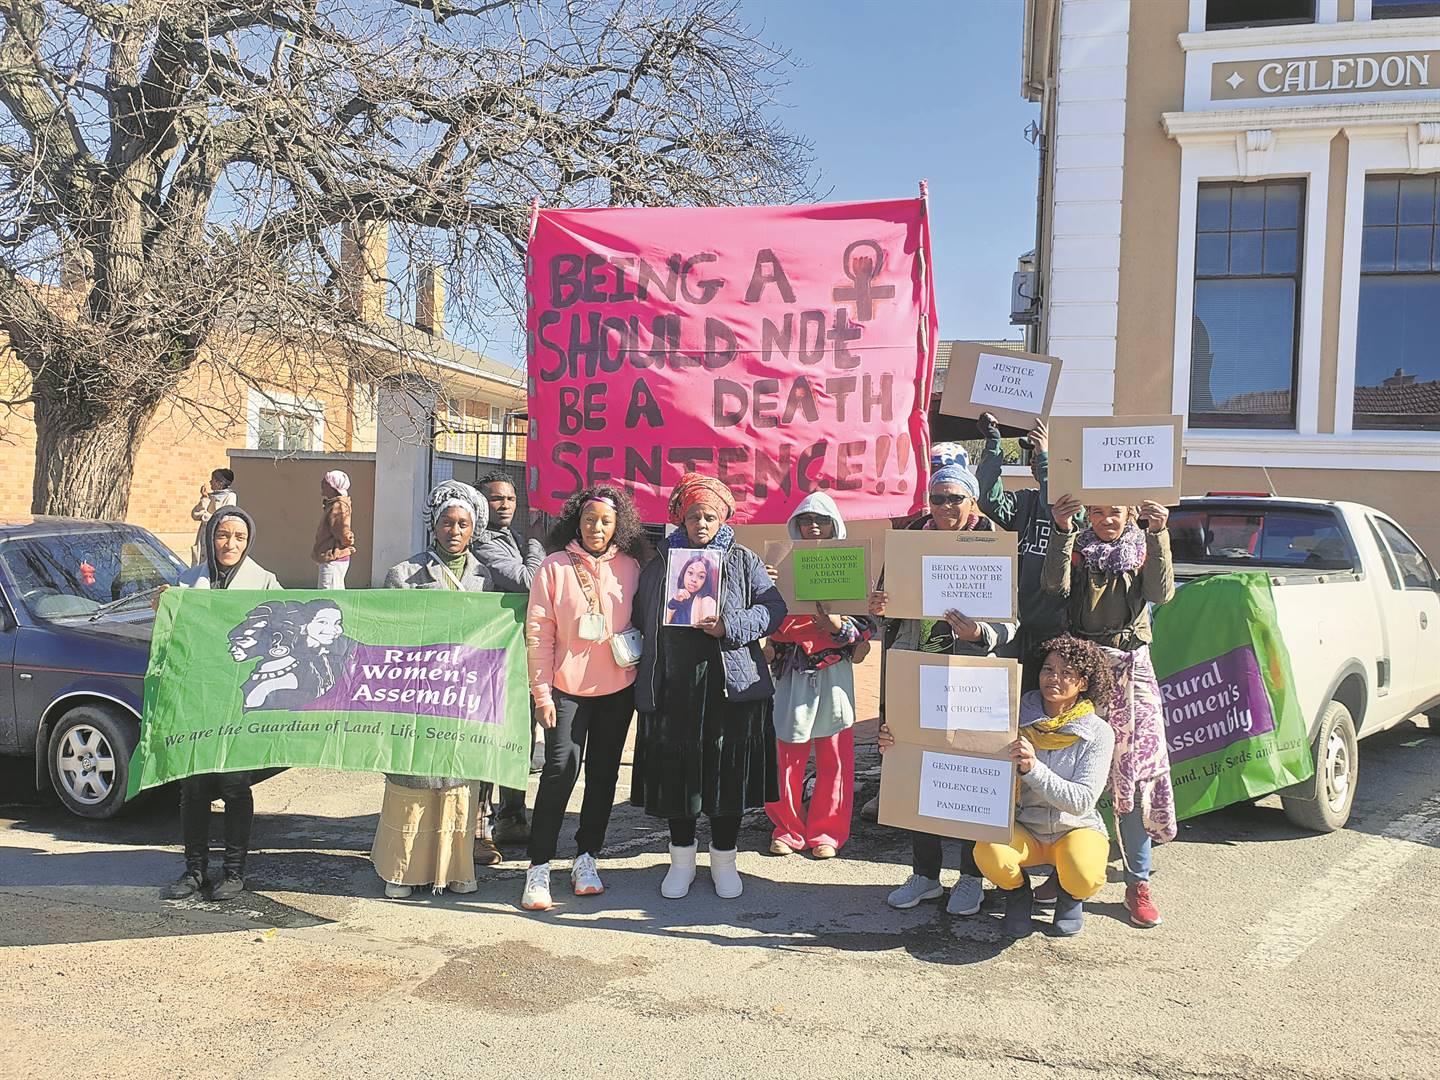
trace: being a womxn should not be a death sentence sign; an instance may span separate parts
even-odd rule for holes
[[[130,768],[129,795],[193,774],[302,766],[490,781],[517,788],[525,784],[529,757],[529,706],[523,626],[526,597],[424,590],[286,591],[169,590],[162,596],[145,683],[141,739]]]
[[[576,489],[605,480],[632,488],[642,518],[663,520],[667,493],[685,470],[716,475],[736,492],[738,522],[780,523],[809,492],[826,489],[848,519],[905,516],[920,507],[928,452],[927,409],[937,329],[924,199],[808,206],[538,210],[527,256],[527,345],[532,448],[528,474],[532,505],[553,512]]]

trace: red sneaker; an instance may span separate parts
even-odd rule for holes
[[[1127,885],[1124,904],[1130,915],[1132,924],[1138,927],[1151,928],[1159,925],[1163,920],[1151,897],[1148,882],[1139,882]]]

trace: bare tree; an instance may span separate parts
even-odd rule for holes
[[[552,205],[727,204],[790,199],[805,192],[809,148],[775,123],[769,112],[787,57],[757,42],[731,0],[496,0],[0,0],[0,322],[20,376],[3,404],[32,412],[37,440],[33,511],[120,518],[127,509],[135,448],[160,409],[182,402],[188,413],[223,426],[234,421],[232,399],[186,391],[205,370],[218,385],[372,382],[410,348],[403,339],[376,342],[396,325],[365,310],[363,285],[340,257],[340,230],[348,224],[384,221],[417,250],[434,246],[463,297],[516,297],[532,197]]]

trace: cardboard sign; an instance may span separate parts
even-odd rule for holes
[[[974,342],[954,342],[952,346],[939,410],[942,415],[977,418],[984,412],[991,412],[1003,426],[1027,429],[1032,428],[1036,420],[1049,414],[1055,394],[1062,365],[1058,357],[1000,349]]]
[[[526,264],[530,506],[555,513],[575,489],[608,480],[631,490],[643,520],[663,520],[671,487],[685,472],[696,469],[717,476],[735,492],[737,521],[783,522],[809,492],[824,489],[848,515],[905,515],[922,509],[928,448],[928,408],[937,329],[926,202],[920,198],[818,205],[678,207],[539,208],[532,221]]]
[[[1018,661],[986,657],[965,657],[892,650],[887,655],[886,686],[886,721],[897,742],[883,757],[879,812],[879,823],[937,835],[993,842],[1009,842],[1013,823],[1016,777],[1005,747],[1017,737],[1020,670]]]
[[[923,530],[890,530],[885,536],[884,585],[887,596],[887,616],[894,618],[939,618],[953,608],[972,618],[1005,621],[1016,621],[1017,575],[1017,537],[1012,533],[1000,531],[978,532]]]
[[[863,615],[868,613],[869,595],[875,581],[871,543],[867,540],[796,541],[788,539],[766,541],[762,552],[764,561],[778,570],[777,587],[794,613],[804,613],[816,602],[823,602],[828,610],[835,614]]]
[[[1183,418],[1177,415],[1151,416],[1083,417],[1054,417],[1050,423],[1049,458],[1049,491],[1054,502],[1065,494],[1076,495],[1085,505],[1135,505],[1148,498],[1169,506],[1180,499],[1181,485]]]

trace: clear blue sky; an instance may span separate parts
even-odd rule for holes
[[[1037,153],[1021,134],[1039,108],[1020,98],[1019,83],[1023,1],[1009,0],[743,0],[762,40],[788,47],[798,66],[782,96],[786,126],[812,140],[827,201],[911,196],[921,178],[929,180],[937,303],[942,338],[991,339],[1021,336],[1008,322],[1010,281],[1016,258],[1034,246]]]

